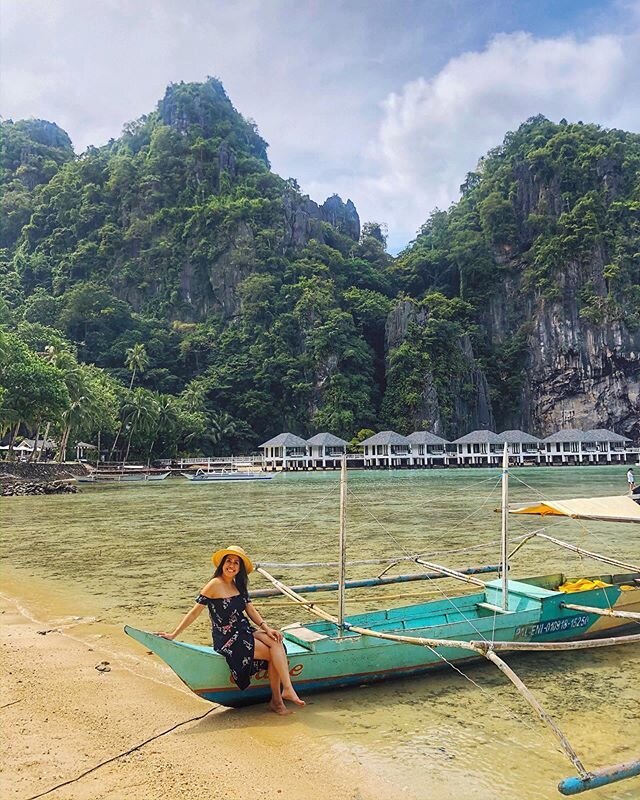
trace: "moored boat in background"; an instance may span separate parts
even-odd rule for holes
[[[245,481],[270,480],[275,476],[272,474],[251,471],[229,470],[208,471],[208,470],[199,469],[194,473],[181,473],[183,477],[192,482],[201,483],[232,481]]]
[[[136,483],[152,481],[162,481],[167,479],[171,475],[170,471],[147,470],[143,468],[129,471],[129,467],[124,470],[96,470],[88,475],[76,478],[77,482],[90,484],[115,482],[120,483]]]

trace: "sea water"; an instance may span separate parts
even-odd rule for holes
[[[193,484],[179,477],[156,483],[88,485],[79,494],[2,499],[1,540],[6,583],[41,620],[66,612],[69,619],[97,620],[112,642],[126,649],[133,644],[120,632],[124,623],[152,630],[171,630],[211,575],[210,554],[219,547],[238,543],[258,562],[330,562],[338,558],[339,472],[280,473],[270,482]],[[308,711],[295,717],[331,747],[407,789],[407,794],[441,800],[473,797],[477,800],[541,800],[558,797],[554,784],[573,772],[548,729],[538,722],[512,685],[490,664],[478,664],[459,670],[451,668],[419,678],[315,696]],[[355,471],[348,473],[348,560],[416,555],[457,568],[495,563],[499,560],[500,472],[491,468],[450,470]],[[593,768],[637,758],[640,739],[640,646],[629,646],[571,653],[521,654],[507,659],[564,729],[586,764]],[[511,502],[625,493],[625,466],[511,469]],[[611,554],[633,563],[640,562],[640,539],[636,526],[531,517],[510,518],[510,533],[514,548],[520,535],[538,529],[593,551]],[[346,614],[449,596],[471,588],[451,581],[428,581],[348,591]],[[522,577],[561,571],[572,577],[607,572],[608,568],[535,538],[516,553],[511,574]],[[279,625],[309,618],[283,598],[255,600],[268,622]],[[335,567],[269,569],[290,584],[336,580]],[[595,799],[638,800],[640,789],[637,779],[590,793]],[[206,623],[199,621],[182,638],[203,643],[210,641]],[[372,577],[384,566],[350,566],[347,578]],[[336,593],[320,593],[313,599],[335,614]],[[420,569],[404,561],[387,574],[407,573]],[[252,578],[253,589],[267,586],[260,576]],[[79,629],[90,637],[91,624]]]

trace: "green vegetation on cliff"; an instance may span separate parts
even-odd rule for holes
[[[395,260],[388,256],[379,224],[360,225],[354,206],[334,196],[320,207],[301,194],[295,179],[284,180],[270,171],[266,144],[255,128],[236,111],[218,80],[170,86],[154,112],[127,126],[119,139],[75,157],[68,136],[54,124],[37,120],[2,123],[0,266],[0,321],[3,349],[0,404],[2,432],[49,426],[63,444],[70,438],[95,440],[98,431],[121,452],[150,457],[194,450],[248,449],[282,429],[305,434],[328,429],[349,439],[360,429],[389,425],[405,433],[425,423],[458,434],[463,404],[474,402],[476,367],[485,373],[496,418],[501,421],[518,412],[527,348],[526,298],[559,299],[566,269],[587,270],[576,299],[582,319],[598,327],[616,320],[632,329],[639,325],[640,136],[589,125],[554,124],[541,117],[529,120],[484,158],[463,184],[461,201],[446,211],[434,211],[412,244]],[[40,412],[18,407],[15,369],[32,370],[34,358],[45,365],[42,382],[52,394],[36,404]],[[489,310],[510,283],[517,287],[518,307],[505,330],[493,331]],[[409,297],[418,313],[389,350],[384,340],[390,312]],[[436,418],[425,411],[426,388]]]
[[[462,199],[445,212],[436,210],[423,226],[416,240],[393,263],[394,286],[420,301],[434,291],[464,300],[472,308],[452,318],[471,339],[476,361],[487,377],[497,425],[514,426],[522,400],[521,390],[530,352],[530,314],[544,303],[560,303],[570,320],[576,303],[579,317],[601,330],[616,322],[633,334],[640,328],[640,135],[614,130],[603,130],[595,125],[553,123],[542,117],[534,117],[506,136],[503,145],[489,152],[461,187]],[[432,359],[428,343],[413,335],[416,366],[402,376],[405,384],[419,385],[423,359]],[[409,399],[402,391],[389,400],[390,411],[400,412]],[[453,382],[437,387],[440,400],[449,406]],[[416,409],[409,417],[414,424],[419,421]],[[442,354],[441,365],[451,356]]]

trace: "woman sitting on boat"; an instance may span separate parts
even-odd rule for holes
[[[294,690],[289,673],[286,653],[281,633],[267,624],[250,600],[247,589],[248,575],[253,569],[253,564],[244,550],[238,546],[231,546],[213,553],[212,561],[216,569],[214,576],[206,585],[196,599],[196,603],[171,633],[158,633],[164,638],[173,640],[195,620],[207,606],[210,614],[214,649],[225,657],[230,668],[233,680],[242,691],[249,686],[251,676],[260,670],[267,669],[272,693],[270,708],[276,713],[283,715],[289,713],[283,701],[287,699],[300,706],[305,705]],[[247,617],[257,626],[257,630],[252,630]]]

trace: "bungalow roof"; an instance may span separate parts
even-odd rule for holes
[[[28,444],[23,441],[18,444],[14,444],[13,449],[15,451],[22,451],[33,452],[33,445]],[[1,450],[9,450],[9,444],[0,447]]]
[[[615,442],[627,442],[631,441],[630,439],[607,429],[592,429],[585,432],[585,437],[588,437],[588,440],[593,440]]]
[[[406,437],[411,441],[412,444],[426,444],[443,445],[448,443],[448,441],[428,431],[416,431],[410,434]]]
[[[393,431],[385,431],[377,433],[365,440],[361,442],[359,446],[381,445],[411,445],[411,440],[407,437],[403,436]]]
[[[514,429],[501,432],[498,435],[501,441],[509,443],[527,443],[536,444],[540,443],[540,439],[531,435],[528,433],[518,429]]]
[[[542,441],[546,443],[561,442],[577,442],[590,441],[590,438],[585,438],[585,434],[583,431],[576,429],[566,429],[555,432],[544,439]]]
[[[493,431],[484,429],[473,431],[453,441],[453,443],[460,444],[476,444],[480,443],[497,444],[503,444],[504,440]]]
[[[38,439],[38,448],[48,449],[52,449],[57,447],[57,443],[53,440],[49,439],[46,440]],[[35,440],[31,438],[25,437],[22,441],[19,448],[14,447],[14,449],[27,449],[33,450],[35,444]]]
[[[268,447],[299,447],[306,448],[308,442],[294,434],[288,432],[284,432],[276,436],[259,446],[260,449]]]
[[[328,432],[321,432],[306,441],[310,445],[331,446],[346,446],[348,442]]]

